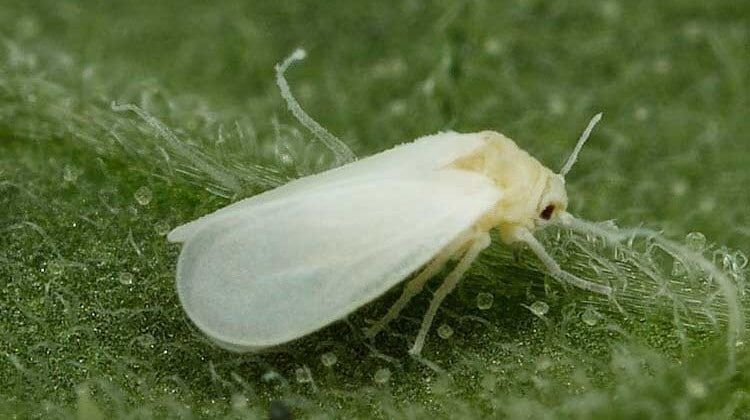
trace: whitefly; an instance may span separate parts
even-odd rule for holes
[[[533,251],[553,278],[591,292],[611,296],[611,287],[585,280],[563,270],[533,234],[556,221],[579,231],[591,232],[594,226],[569,215],[565,179],[601,114],[596,115],[587,126],[568,160],[557,174],[543,165],[504,135],[493,131],[470,133],[445,132],[423,137],[358,161],[350,150],[305,113],[292,95],[283,74],[292,62],[305,56],[300,49],[277,67],[277,82],[294,116],[332,150],[340,166],[322,173],[298,179],[280,187],[233,204],[172,230],[167,239],[184,244],[177,265],[177,288],[180,300],[191,321],[220,346],[234,351],[256,351],[281,345],[309,334],[346,316],[408,278],[402,294],[387,313],[366,331],[371,338],[381,332],[422,289],[428,280],[456,261],[434,295],[409,353],[419,355],[439,306],[483,250],[490,245],[490,230],[497,229],[504,244],[523,244]],[[611,233],[593,231],[615,241],[622,239]]]

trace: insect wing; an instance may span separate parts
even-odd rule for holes
[[[273,190],[239,201],[208,215],[178,227],[169,234],[168,239],[173,242],[184,242],[204,225],[234,212],[299,193],[307,193],[312,189],[321,187],[332,188],[336,184],[356,182],[360,184],[363,180],[409,176],[436,170],[447,166],[457,159],[474,151],[484,144],[482,133],[463,134],[452,132],[448,132],[423,137],[409,143],[405,143],[380,153],[325,172],[296,180]]]
[[[186,243],[179,258],[177,273],[178,294],[187,313],[197,326],[216,341],[233,350],[255,350],[284,343],[312,332],[346,315],[382,294],[433,258],[441,249],[470,228],[495,205],[502,193],[482,175],[456,170],[433,171],[420,177],[344,182],[264,202],[204,224]]]

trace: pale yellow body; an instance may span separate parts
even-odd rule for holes
[[[470,155],[458,159],[452,164],[456,168],[480,173],[491,179],[503,193],[503,197],[497,204],[494,210],[477,223],[477,230],[485,231],[498,227],[504,242],[511,243],[517,241],[517,232],[519,228],[534,230],[566,210],[568,201],[563,178],[550,170],[526,152],[518,147],[512,140],[497,132],[486,131],[479,134],[484,137],[485,145]],[[553,210],[546,219],[540,216],[548,206],[553,206]]]

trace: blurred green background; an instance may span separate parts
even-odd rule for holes
[[[343,321],[270,355],[237,355],[214,348],[185,318],[174,293],[174,268],[180,248],[165,241],[168,230],[238,199],[329,167],[332,157],[289,115],[274,83],[273,66],[298,47],[306,48],[309,58],[288,72],[291,88],[309,113],[362,157],[438,130],[500,130],[554,170],[564,161],[591,115],[603,110],[604,118],[568,180],[572,212],[590,220],[616,219],[619,226],[649,226],[698,247],[737,284],[739,300],[750,306],[745,278],[750,230],[749,147],[750,3],[738,1],[518,1],[400,2],[60,1],[4,2],[0,5],[0,414],[29,418],[267,417],[270,401],[280,400],[298,417],[393,418],[747,418],[750,407],[750,351],[744,342],[725,345],[726,310],[709,280],[639,242],[615,252],[589,238],[553,231],[543,238],[564,267],[604,283],[627,277],[631,286],[618,295],[622,307],[551,282],[527,252],[515,256],[496,241],[442,307],[423,354],[433,368],[406,355],[429,298],[429,291],[414,302],[388,333],[369,343],[359,330],[384,312],[399,292],[395,291]],[[111,103],[136,105],[143,113],[113,111]],[[141,117],[150,116],[164,123],[161,131]],[[731,353],[736,352],[737,366],[727,365]]]

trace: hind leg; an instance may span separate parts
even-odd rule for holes
[[[426,337],[431,327],[434,318],[441,304],[447,295],[452,292],[462,277],[480,253],[483,250],[489,246],[491,242],[490,235],[485,232],[474,237],[468,249],[454,269],[446,278],[443,283],[435,293],[428,309],[423,319],[422,324],[414,343],[409,353],[416,356],[420,354],[425,342]]]
[[[518,228],[513,233],[513,240],[524,243],[534,252],[541,262],[545,265],[552,276],[562,282],[567,283],[582,289],[608,296],[612,296],[612,290],[610,287],[591,282],[580,278],[563,270],[551,256],[546,251],[541,243],[535,238],[531,232],[523,228]]]
[[[384,317],[370,327],[366,329],[365,334],[368,338],[372,338],[382,331],[391,321],[395,319],[413,297],[420,293],[428,280],[440,273],[452,256],[456,255],[460,250],[464,246],[471,240],[467,235],[463,235],[446,248],[415,277],[407,283],[403,290],[401,295],[397,301],[393,304]]]

